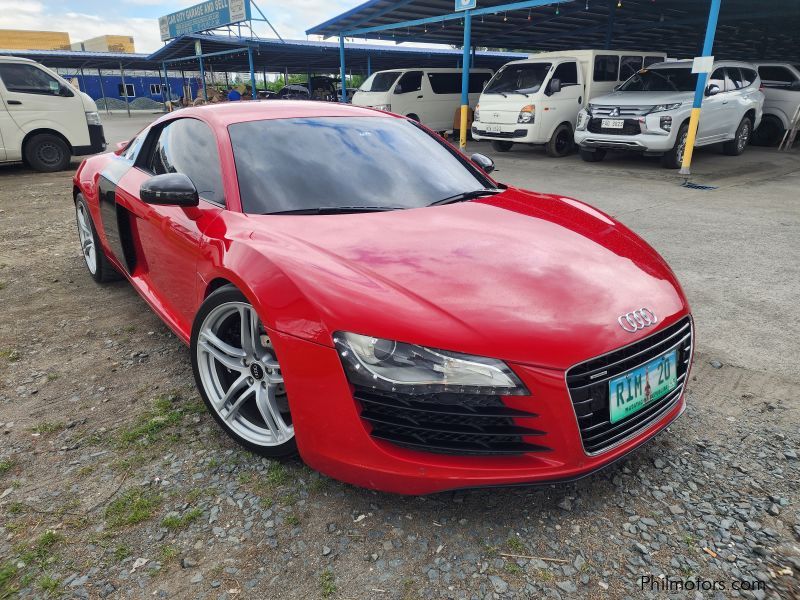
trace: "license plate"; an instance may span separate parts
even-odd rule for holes
[[[601,126],[602,128],[621,129],[624,127],[624,120],[620,119],[602,119]]]
[[[635,369],[629,371],[609,381],[610,422],[615,423],[630,416],[666,395],[677,386],[677,350],[673,350]]]
[[[487,124],[486,127],[486,131],[489,133],[500,133],[501,131],[501,127],[500,125],[492,124]]]

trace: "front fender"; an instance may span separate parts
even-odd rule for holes
[[[64,138],[70,146],[71,149],[77,146],[85,146],[90,144],[88,126],[85,126],[81,129],[79,134],[77,133],[79,128],[75,127],[73,131],[69,131],[60,123],[56,121],[48,119],[39,119],[30,121],[24,123],[20,130],[23,139],[32,133],[41,130],[48,130],[56,132]]]

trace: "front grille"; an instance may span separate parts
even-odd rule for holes
[[[527,129],[517,129],[512,132],[490,132],[478,129],[476,126],[472,128],[473,133],[483,136],[489,136],[494,138],[498,138],[511,139],[523,137],[527,134]]]
[[[591,118],[587,127],[588,130],[592,133],[596,133],[620,135],[636,135],[641,133],[640,123],[635,119],[624,119],[624,124],[623,128],[602,128],[602,119],[598,118]]]
[[[611,118],[622,118],[634,116],[642,116],[650,112],[653,107],[651,106],[625,106],[603,105],[592,105],[590,109],[592,116],[603,117],[609,117],[613,111],[617,116]]]
[[[534,427],[537,414],[507,407],[499,396],[456,394],[448,393],[413,395],[370,390],[356,385],[355,398],[361,406],[361,417],[369,426],[371,437],[398,445],[431,453],[473,455],[509,455],[549,451],[548,447],[530,441],[546,433]]]
[[[686,317],[675,324],[624,348],[574,366],[567,371],[566,380],[578,423],[584,449],[587,454],[597,454],[622,442],[653,423],[675,406],[684,390],[692,349],[692,326],[690,318]],[[678,350],[677,373],[678,385],[673,391],[622,420],[612,424],[610,418],[609,380],[625,372],[642,365],[674,348]]]

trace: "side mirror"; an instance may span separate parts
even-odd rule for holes
[[[490,158],[482,154],[478,153],[473,153],[470,158],[481,170],[487,174],[489,174],[494,171],[495,167],[494,161]]]
[[[790,84],[789,89],[792,91],[800,91],[800,80],[795,80]]]
[[[560,92],[562,88],[560,79],[554,78],[550,82],[548,86],[548,95],[551,95],[555,93]]]
[[[122,153],[125,149],[129,143],[129,139],[128,141],[121,141],[116,143],[115,146],[115,151],[114,153],[118,155]]]
[[[715,84],[711,84],[706,87],[705,95],[708,97],[717,95],[721,90],[719,86]]]
[[[186,174],[178,173],[168,173],[154,176],[142,183],[140,190],[140,198],[144,203],[159,205],[173,205],[185,207],[197,206],[199,202],[199,196],[195,186]]]

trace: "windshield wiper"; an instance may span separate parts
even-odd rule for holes
[[[404,207],[359,206],[330,206],[328,207],[321,207],[294,209],[264,213],[267,215],[314,215],[337,214],[372,212],[383,212],[397,210],[403,210]]]
[[[436,206],[460,202],[497,194],[503,190],[497,189],[485,188],[461,193],[438,200],[428,205],[429,206]]]
[[[505,98],[507,98],[507,94],[504,92],[499,90],[496,90],[492,91],[484,91],[485,94],[499,94],[503,96]]]

